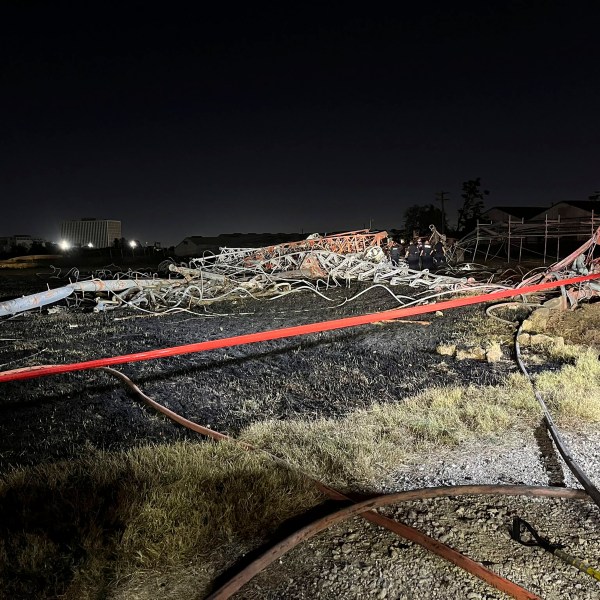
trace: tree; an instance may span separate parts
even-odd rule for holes
[[[487,190],[481,190],[481,178],[477,178],[463,182],[462,187],[462,192],[463,204],[458,213],[457,231],[465,233],[474,229],[483,213],[484,205],[484,197],[491,193]]]
[[[28,254],[33,255],[38,255],[43,254],[46,252],[46,248],[44,243],[40,242],[33,242],[29,248],[28,250]]]
[[[442,229],[443,216],[441,209],[431,204],[425,205],[415,205],[408,207],[404,214],[404,224],[405,236],[411,240],[413,236],[413,231],[425,232],[429,232],[429,225],[433,224],[438,230]],[[444,227],[447,228],[447,223],[444,223]]]

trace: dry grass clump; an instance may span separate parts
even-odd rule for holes
[[[546,326],[546,331],[551,334],[563,336],[567,343],[577,345],[592,346],[600,350],[600,302],[579,305],[577,310],[553,311]]]
[[[486,346],[492,343],[511,344],[517,326],[488,317],[483,310],[480,311],[471,313],[465,318],[456,322],[452,338],[455,341],[467,346],[481,346],[483,340],[486,340]],[[515,311],[510,311],[506,310],[504,314],[498,311],[495,314],[509,320],[516,319]]]
[[[554,337],[552,343],[545,345],[536,349],[536,352],[540,352],[542,361],[544,360],[544,355],[557,360],[566,364],[575,364],[578,358],[587,351],[587,348],[579,345],[565,344],[563,337]]]
[[[500,386],[439,387],[429,389],[401,403],[374,405],[369,409],[357,411],[338,421],[327,419],[318,420],[268,421],[255,424],[241,434],[244,440],[273,452],[313,476],[338,487],[365,489],[377,488],[395,468],[419,454],[433,451],[441,446],[454,446],[468,439],[501,433],[509,429],[537,423],[541,416],[540,408],[535,398],[529,381],[525,376],[513,374]],[[576,363],[564,365],[560,371],[543,373],[535,378],[536,386],[542,393],[559,424],[600,421],[600,363],[594,351],[565,347]]]
[[[357,411],[338,421],[327,419],[318,420],[268,421],[255,424],[242,433],[242,439],[277,454],[313,476],[336,486],[347,488],[372,489],[378,487],[392,471],[405,461],[413,459],[416,454],[429,451],[441,445],[453,446],[466,439],[499,432],[533,417],[537,406],[526,378],[514,375],[505,385],[492,387],[454,387],[432,388],[401,403],[376,405],[367,410]]]
[[[136,568],[153,568],[180,560],[180,556],[193,552],[195,556],[207,551],[207,541],[213,546],[223,540],[252,538],[265,527],[269,528],[295,513],[301,507],[305,508],[315,503],[318,496],[304,479],[279,467],[267,458],[255,453],[248,453],[234,443],[178,444],[157,452],[155,448],[142,448],[131,451],[127,456],[130,469],[142,475],[145,488],[144,501],[130,516],[127,527],[120,541],[125,556],[133,557]]]
[[[5,475],[0,481],[0,529],[0,588],[5,598],[36,597],[78,599],[104,597],[106,590],[118,588],[117,582],[136,573],[136,579],[156,580],[158,574],[170,569],[175,573],[185,572],[191,562],[204,568],[196,569],[193,586],[180,597],[191,597],[200,593],[241,549],[250,549],[290,516],[302,513],[321,499],[314,486],[303,478],[277,466],[267,458],[245,451],[233,444],[183,443],[172,446],[146,447],[119,454],[98,452],[78,461],[44,465]]]
[[[572,425],[584,422],[600,423],[600,362],[597,351],[566,346],[575,358],[575,364],[567,364],[558,372],[544,372],[536,377],[536,387],[541,393],[551,412],[556,415],[559,422]]]

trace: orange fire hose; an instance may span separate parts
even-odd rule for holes
[[[372,509],[400,502],[419,500],[427,498],[452,497],[471,495],[502,495],[559,498],[589,499],[584,491],[572,489],[517,485],[468,485],[431,488],[406,491],[380,496],[346,507],[319,519],[300,529],[272,547],[252,562],[220,588],[208,597],[207,600],[225,600],[238,590],[258,573],[301,542],[311,538],[327,528]],[[538,598],[537,596],[511,582],[506,582],[519,589],[520,596],[513,596],[519,598]]]

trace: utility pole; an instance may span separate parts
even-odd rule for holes
[[[442,219],[441,228],[441,234],[445,234],[445,212],[444,203],[447,198],[445,197],[450,193],[445,191],[440,191],[435,194],[436,198],[441,204]]]

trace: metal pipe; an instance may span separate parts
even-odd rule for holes
[[[73,287],[68,286],[54,289],[6,301],[0,303],[0,317],[13,315],[57,302],[66,298],[71,295],[74,291]]]
[[[165,285],[173,285],[178,282],[166,279],[142,279],[138,280],[128,279],[120,280],[94,280],[75,282],[65,286],[6,301],[0,303],[0,317],[13,315],[58,302],[68,297],[74,292],[117,292],[135,288],[144,288],[159,287]]]

